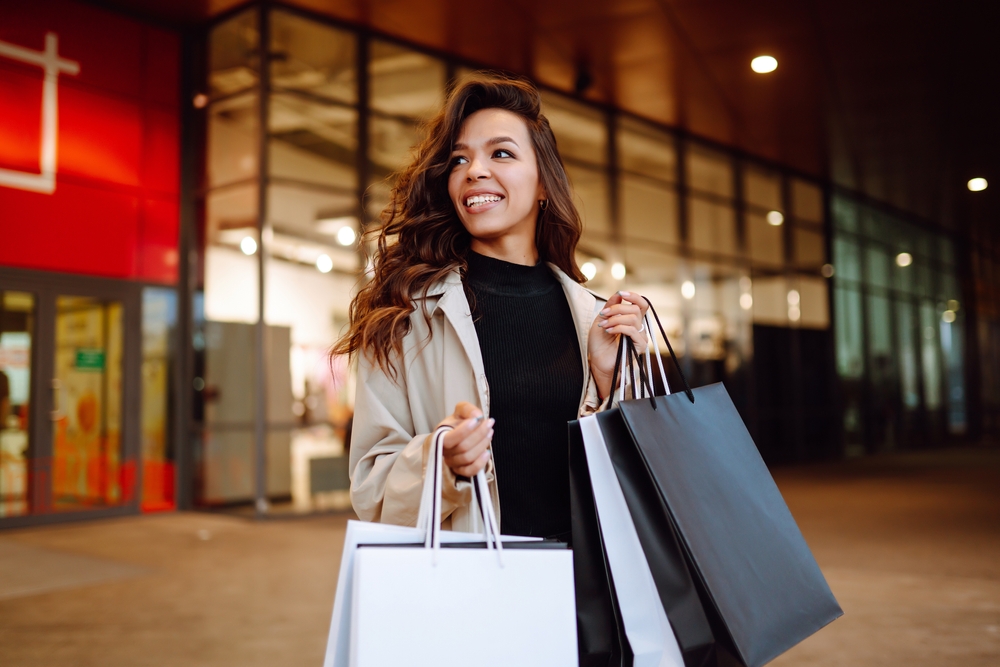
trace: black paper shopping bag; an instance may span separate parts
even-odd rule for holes
[[[645,476],[658,497],[654,500],[633,492],[639,512],[628,504],[638,527],[640,515],[660,515],[672,528],[672,535],[662,530],[662,543],[677,538],[696,584],[718,645],[748,667],[757,667],[768,662],[843,614],[723,384],[691,389],[681,375],[685,391],[664,396],[621,401],[615,414],[599,416],[612,458],[637,454],[641,464],[615,465],[622,483]],[[651,384],[640,364],[640,383]]]

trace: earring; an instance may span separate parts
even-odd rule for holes
[[[539,200],[539,207],[541,211],[545,211],[547,209],[548,205],[548,201],[549,200],[545,199],[543,200]]]

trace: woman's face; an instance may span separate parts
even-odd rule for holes
[[[464,122],[452,152],[452,168],[448,183],[449,194],[461,221],[474,240],[493,245],[507,237],[521,237],[533,247],[539,201],[546,197],[541,185],[536,155],[525,121],[514,113],[500,109],[483,109],[472,114]]]

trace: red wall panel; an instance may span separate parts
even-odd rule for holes
[[[180,130],[178,90],[179,84],[180,45],[178,35],[92,6],[67,0],[3,0],[0,4],[0,44],[43,52],[47,32],[58,35],[58,57],[79,63],[79,73],[63,72],[58,75],[57,159],[54,192],[31,191],[0,176],[0,265],[133,279],[169,284],[176,283],[178,262]],[[38,174],[41,167],[43,68],[16,60],[0,50],[0,168]]]

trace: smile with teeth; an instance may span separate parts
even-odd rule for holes
[[[474,195],[467,198],[465,202],[465,206],[472,208],[488,203],[497,202],[503,198],[499,195],[491,194],[486,194],[484,195]]]

